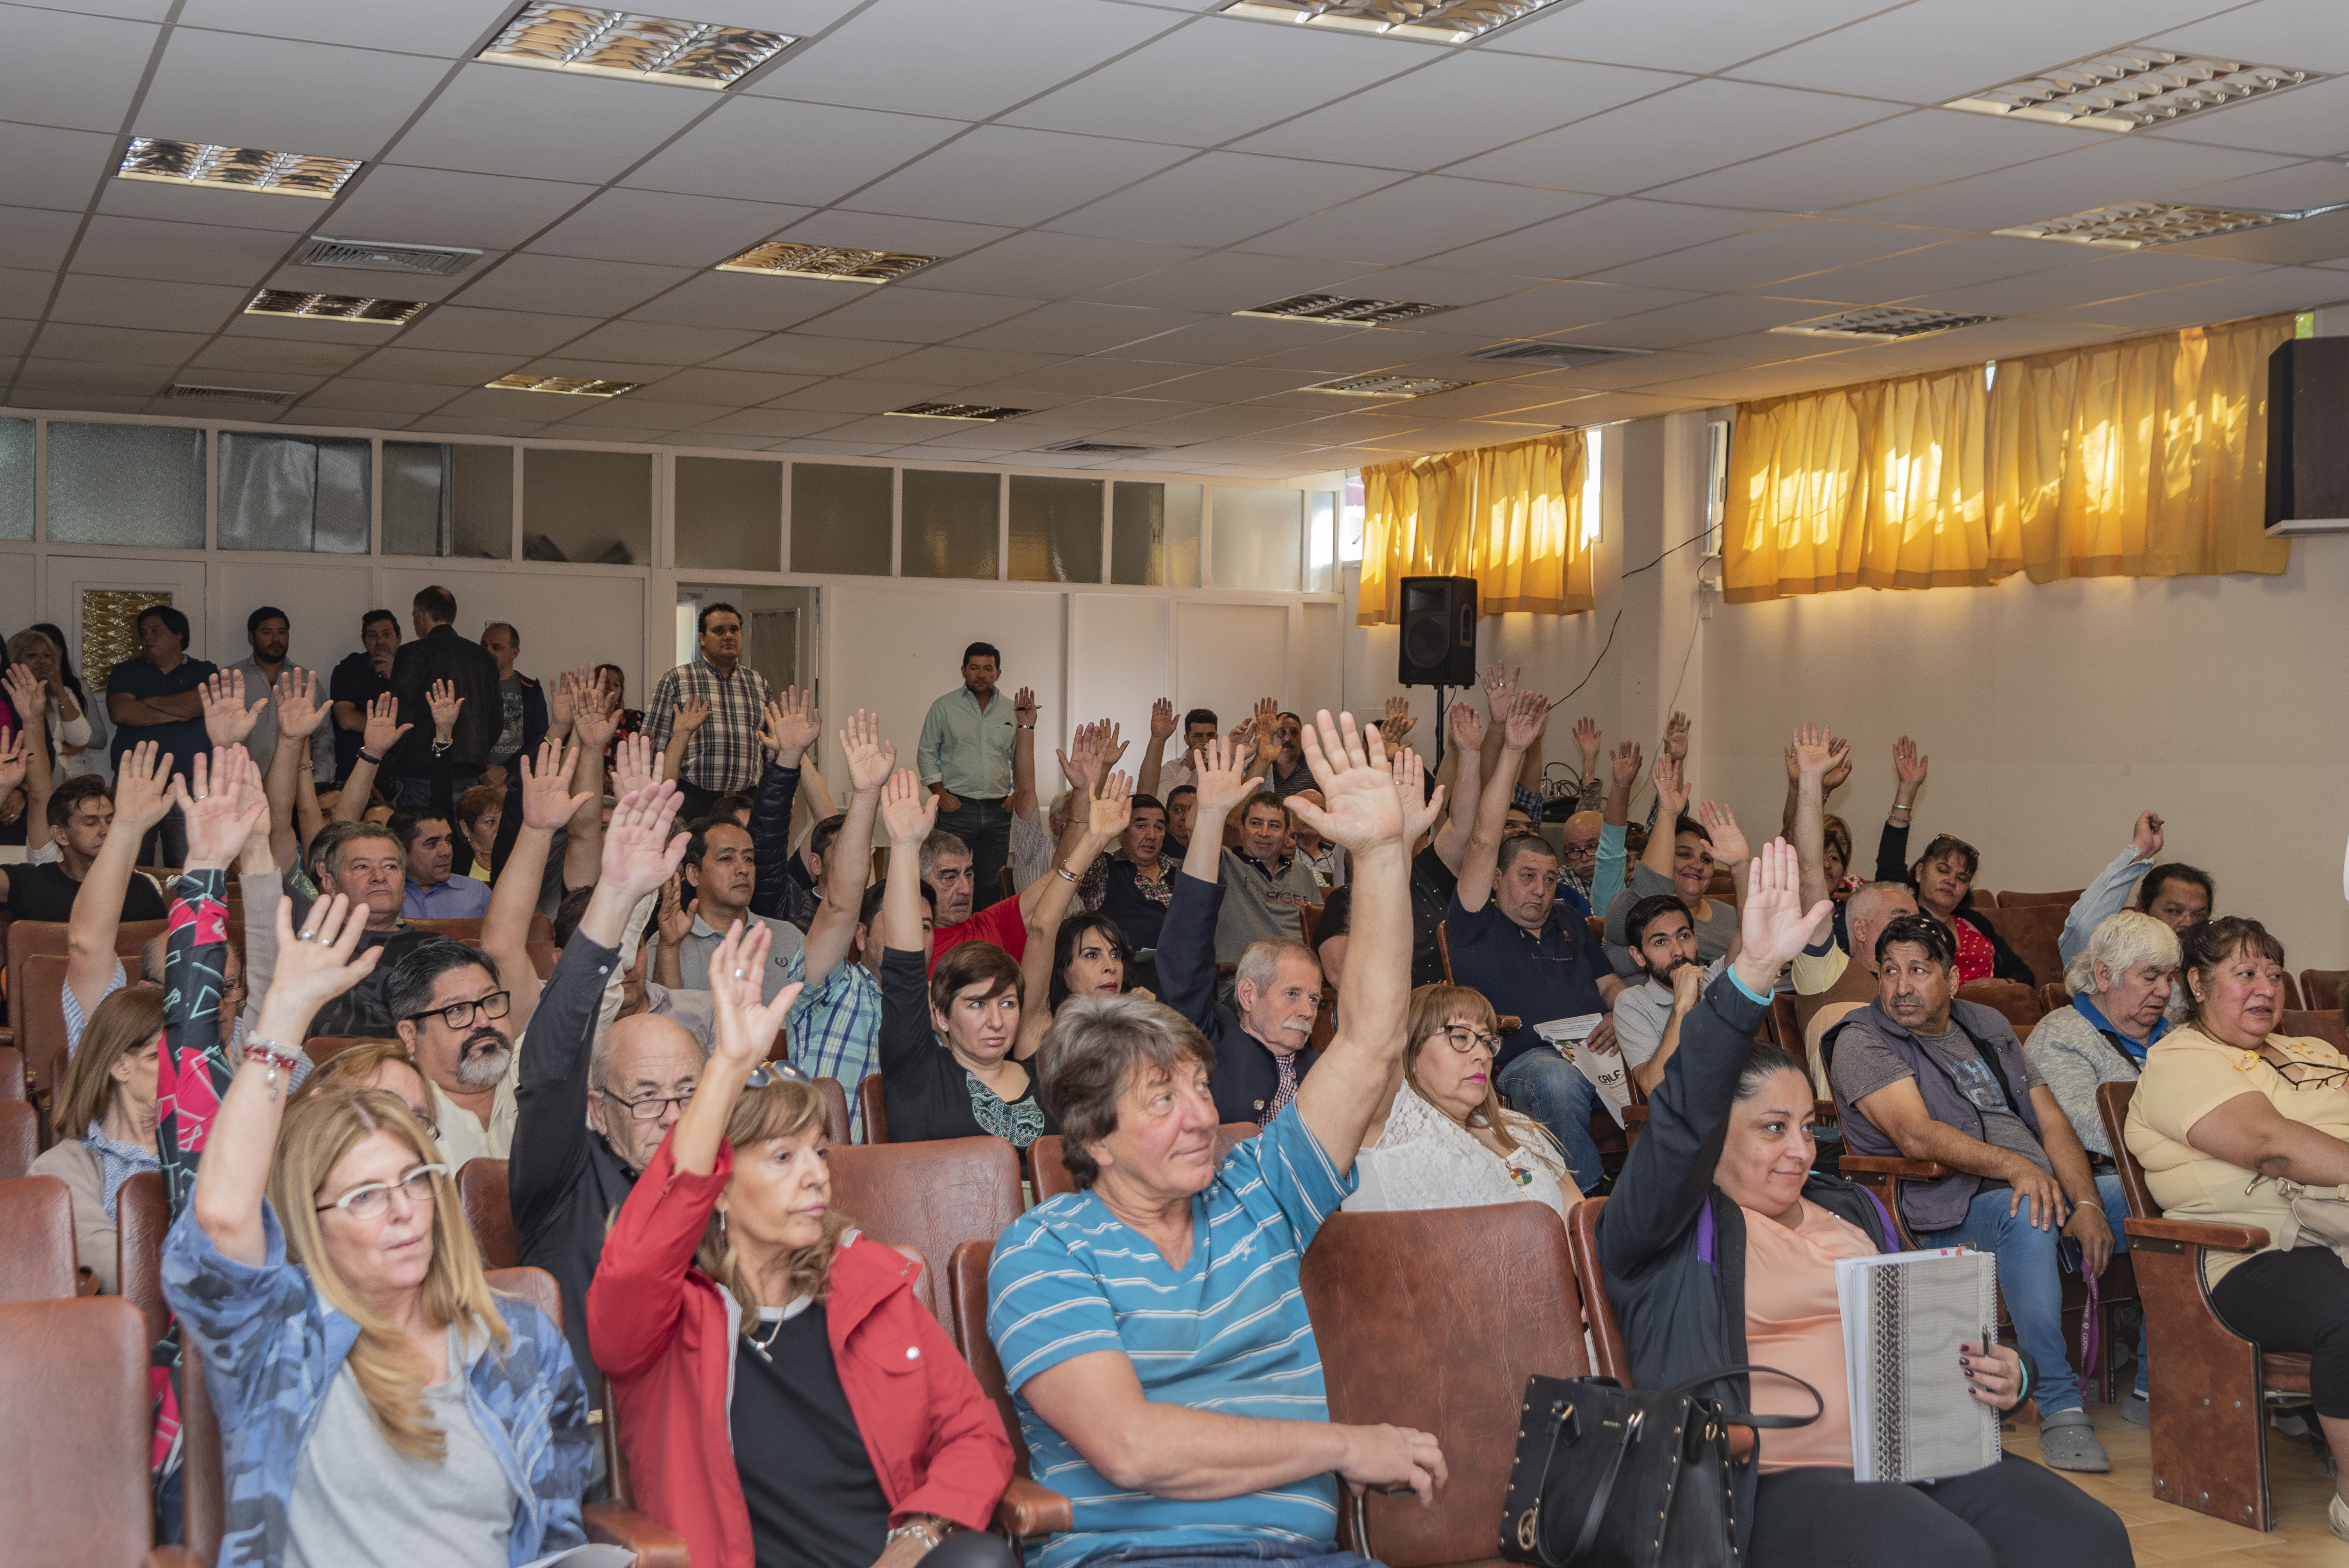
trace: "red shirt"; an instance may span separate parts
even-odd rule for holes
[[[1023,957],[1027,936],[1027,923],[1018,896],[1001,899],[960,924],[935,929],[930,969],[933,973],[939,960],[953,947],[970,941],[988,942],[1007,951],[1016,962]]]

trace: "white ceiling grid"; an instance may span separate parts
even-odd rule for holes
[[[51,0],[0,5],[0,393],[14,407],[184,413],[160,397],[176,381],[289,391],[285,423],[1087,468],[1122,459],[1036,450],[1073,438],[1154,445],[1159,467],[1258,478],[1288,475],[2349,297],[2349,251],[2297,264],[1994,237],[1992,229],[2137,200],[2296,211],[2349,199],[2349,8],[2333,0],[1569,0],[1458,47],[1226,18],[1196,0],[673,0],[659,9],[803,40],[722,95],[475,62],[516,0]],[[1950,98],[2136,44],[2304,68],[2332,78],[2124,136],[1947,111]],[[333,202],[110,179],[132,134],[365,160]],[[884,287],[712,272],[728,256],[772,239],[941,257]],[[482,258],[452,278],[289,266],[308,234],[480,248]],[[1887,304],[2002,318],[1909,343],[1860,345],[1773,333],[1785,324]],[[406,327],[242,315],[260,287],[428,301]],[[1235,317],[1232,312],[1307,292],[1450,306],[1386,329]],[[1571,370],[1474,360],[1473,349],[1543,337],[1652,351]],[[1370,403],[1303,388],[1370,373],[1478,383],[1420,398]],[[642,382],[611,400],[484,389],[514,373]],[[1011,405],[1030,414],[987,425],[884,417],[917,401]]]

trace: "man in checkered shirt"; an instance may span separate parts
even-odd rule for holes
[[[692,662],[664,673],[657,686],[646,727],[656,749],[666,749],[672,737],[680,700],[708,703],[709,717],[694,734],[679,768],[678,781],[683,802],[678,820],[685,823],[706,817],[719,797],[736,791],[755,791],[761,777],[762,748],[760,737],[770,690],[762,676],[742,665],[742,617],[730,603],[705,604],[699,615],[699,653]]]

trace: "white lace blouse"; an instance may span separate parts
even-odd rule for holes
[[[1362,1148],[1357,1155],[1358,1188],[1342,1207],[1356,1212],[1402,1211],[1479,1206],[1526,1200],[1545,1202],[1564,1217],[1566,1201],[1561,1184],[1568,1168],[1551,1139],[1535,1123],[1512,1117],[1510,1130],[1519,1147],[1505,1159],[1420,1096],[1407,1082],[1399,1088],[1377,1144]]]

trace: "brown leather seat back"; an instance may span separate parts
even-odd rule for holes
[[[877,1073],[866,1076],[858,1085],[858,1095],[863,1130],[863,1142],[871,1145],[889,1143],[885,1088],[882,1078]]]
[[[1632,1387],[1629,1353],[1606,1293],[1596,1238],[1598,1218],[1608,1200],[1602,1196],[1580,1200],[1568,1212],[1569,1254],[1580,1295],[1598,1375],[1612,1377],[1624,1387]]]
[[[508,1161],[478,1157],[466,1162],[457,1172],[457,1190],[480,1251],[484,1269],[495,1271],[514,1270],[521,1266],[517,1235],[512,1214],[508,1181]]]
[[[222,1451],[216,1413],[210,1402],[208,1383],[199,1346],[182,1333],[181,1409],[183,1451],[183,1531],[186,1546],[203,1562],[215,1562],[224,1528],[225,1495]]]
[[[2043,1016],[2072,1006],[2072,997],[2063,980],[2044,981],[2039,987],[2039,998]]]
[[[2019,982],[1991,979],[1959,987],[1955,995],[1960,999],[1990,1007],[2006,1018],[2019,1038],[2025,1038],[2043,1015],[2036,986]]]
[[[533,1267],[492,1267],[485,1271],[485,1277],[492,1291],[521,1298],[538,1309],[559,1330],[563,1327],[564,1316],[560,1288],[551,1274]]]
[[[2051,892],[2002,892],[1993,894],[1979,892],[1973,895],[1976,908],[1987,906],[2006,909],[2032,906],[2058,906],[2067,913],[2085,890],[2082,889]]]
[[[2280,1013],[2278,1033],[2292,1037],[2312,1037],[2323,1039],[2345,1054],[2349,1054],[2349,1027],[2345,1027],[2343,1010],[2296,1010],[2286,1008]]]
[[[1587,1375],[1581,1310],[1563,1223],[1546,1203],[1522,1202],[1457,1210],[1334,1214],[1324,1225],[1302,1261],[1302,1287],[1322,1359],[1330,1420],[1349,1424],[1392,1423],[1435,1435],[1451,1472],[1448,1484],[1425,1509],[1413,1497],[1368,1499],[1369,1542],[1352,1542],[1353,1549],[1392,1568],[1480,1562],[1492,1558],[1515,1453],[1527,1377]]]
[[[19,1176],[0,1181],[0,1303],[69,1299],[76,1295],[77,1243],[69,1190],[62,1180],[47,1176]],[[0,1106],[0,1112],[20,1108],[21,1101]]]
[[[169,1328],[171,1317],[160,1283],[160,1253],[171,1220],[160,1171],[140,1171],[127,1178],[118,1193],[118,1276],[119,1295],[140,1307],[147,1319],[150,1342],[160,1341]]]
[[[925,1258],[951,1258],[958,1243],[974,1240],[990,1243],[1024,1209],[1018,1154],[1004,1139],[983,1137],[874,1146],[845,1145],[831,1150],[832,1205],[877,1241],[915,1249]],[[935,1274],[926,1270],[916,1292],[953,1336],[953,1315]]]
[[[11,963],[9,969],[9,1005],[16,1048],[23,1053],[27,1080],[26,1097],[40,1104],[52,1101],[68,1056],[62,996],[69,961],[61,954],[39,953]],[[11,930],[11,937],[29,923],[19,921]]]
[[[844,1088],[836,1078],[818,1077],[813,1082],[825,1108],[828,1143],[835,1145],[847,1144],[850,1140],[850,1117]]]
[[[11,921],[6,933],[8,970],[17,974],[24,960],[35,955],[69,956],[68,923],[20,920]],[[156,920],[119,922],[116,932],[115,951],[137,978],[137,960],[146,944],[165,932],[167,921]]]
[[[23,1100],[26,1099],[26,1071],[23,1053],[13,1047],[0,1047],[0,1100]]]
[[[67,1565],[133,1565],[142,1561],[153,1541],[150,1480],[153,1421],[149,1391],[150,1343],[140,1311],[118,1297],[0,1305],[0,1426],[16,1436],[9,1463],[0,1467],[0,1518],[7,1522],[6,1558],[12,1563]]]
[[[2130,1218],[2154,1219],[2162,1217],[2162,1210],[2153,1202],[2142,1166],[2127,1147],[2123,1136],[2128,1110],[2137,1085],[2135,1080],[2114,1080],[2099,1084],[2095,1098],[2122,1183]]]
[[[359,1037],[347,1036],[321,1036],[305,1038],[302,1049],[315,1066],[322,1065],[337,1054],[356,1043]]]
[[[2032,985],[2049,980],[2061,980],[2064,967],[2060,955],[2058,940],[2069,911],[2069,903],[2037,903],[2011,908],[2002,903],[1995,908],[1974,907],[1969,911],[1995,930],[2032,971]]]
[[[0,1100],[0,1182],[26,1177],[40,1150],[40,1111],[32,1104],[24,1100]]]
[[[988,1303],[988,1274],[994,1243],[975,1240],[959,1243],[950,1260],[947,1292],[951,1305],[951,1329],[964,1347],[965,1356],[981,1388],[997,1406],[1012,1446],[1018,1472],[1024,1477],[1030,1473],[1030,1456],[997,1352],[988,1333],[986,1319]]]
[[[2300,971],[2299,980],[2303,1005],[2310,1010],[2331,1010],[2343,1008],[2344,981],[2349,981],[2349,970],[2325,970],[2311,968]]]
[[[1068,1170],[1062,1151],[1065,1140],[1059,1134],[1041,1135],[1030,1147],[1030,1154],[1035,1202],[1040,1204],[1050,1198],[1079,1190]],[[1261,1128],[1256,1122],[1220,1123],[1216,1131],[1214,1155],[1216,1165],[1240,1141],[1257,1136]]]

